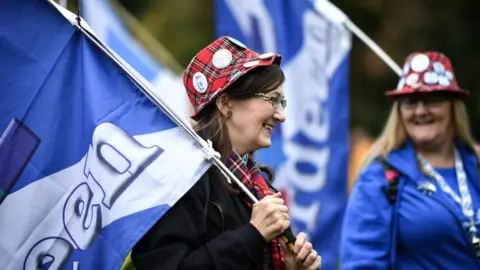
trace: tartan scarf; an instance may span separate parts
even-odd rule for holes
[[[269,187],[259,168],[253,159],[247,155],[242,158],[239,154],[235,152],[228,159],[226,164],[229,169],[250,191],[255,197],[259,200],[268,195],[273,195],[274,193]],[[283,252],[280,245],[280,237],[273,238],[269,244],[264,249],[264,253],[262,265],[264,270],[281,270],[285,269],[284,253]],[[243,192],[240,195],[242,199],[248,206],[252,207],[253,203]]]

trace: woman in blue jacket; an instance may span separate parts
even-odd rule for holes
[[[366,157],[363,168],[351,194],[343,224],[341,243],[341,269],[480,269],[480,232],[480,210],[479,157],[468,124],[466,109],[462,98],[468,95],[468,91],[460,89],[456,81],[450,61],[445,55],[437,52],[424,52],[410,54],[405,62],[402,76],[396,90],[388,91],[387,95],[394,101],[392,109],[383,132],[373,145]]]

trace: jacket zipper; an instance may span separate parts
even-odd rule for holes
[[[224,229],[224,217],[222,209],[219,204],[213,201],[210,201],[210,203],[212,203],[219,212],[220,213],[221,223],[221,230],[223,233]]]
[[[456,221],[458,226],[461,228],[462,232],[462,234],[466,240],[468,244],[469,245],[473,255],[476,259],[477,265],[480,269],[480,261],[477,257],[475,253],[475,251],[472,245],[471,244],[471,239],[470,241],[468,234],[467,236],[463,227],[462,223],[457,216],[455,211],[448,206],[445,202],[438,198],[430,194],[429,196],[436,201],[443,205],[452,215]]]

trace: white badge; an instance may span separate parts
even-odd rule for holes
[[[447,71],[446,70],[445,75],[449,80],[453,80],[453,73],[449,71]]]
[[[241,71],[238,71],[230,77],[229,82],[230,82],[237,79],[242,73]]]
[[[425,71],[428,67],[430,63],[430,60],[427,55],[423,54],[417,54],[419,55],[415,55],[411,61],[411,69],[416,72],[421,72]]]
[[[252,67],[258,65],[260,62],[257,60],[253,60],[255,61],[251,61],[244,64],[243,66],[246,68]]]
[[[419,77],[418,74],[414,73],[410,74],[406,79],[406,84],[410,86],[414,86],[418,81]]]
[[[437,84],[438,82],[438,77],[437,73],[430,71],[431,72],[426,72],[423,77],[423,78],[425,82],[426,83],[430,85]]]
[[[205,75],[203,73],[199,72],[198,72],[193,75],[193,85],[197,92],[201,93],[205,93],[208,88],[208,82]]]
[[[246,46],[241,42],[234,38],[230,37],[228,37],[230,41],[239,46],[243,48],[246,48]]]
[[[439,76],[438,80],[438,84],[441,86],[446,87],[450,85],[451,83],[451,82],[447,77],[443,76]]]
[[[265,59],[269,59],[273,57],[274,55],[274,54],[270,52],[271,53],[265,53],[258,56],[258,58],[263,60]]]
[[[445,72],[445,68],[443,64],[442,63],[437,61],[433,63],[433,67],[434,71],[440,74],[443,74]]]
[[[232,54],[229,50],[225,49],[220,49],[219,51],[215,52],[212,58],[212,62],[215,67],[219,69],[222,69],[227,67],[231,64],[232,60]]]

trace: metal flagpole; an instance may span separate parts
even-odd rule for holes
[[[399,76],[403,75],[402,74],[402,70],[400,66],[396,63],[371,39],[359,28],[349,19],[347,15],[331,2],[327,0],[315,0],[314,3],[315,10],[325,16],[330,18],[337,23],[343,25],[354,34],[362,41],[378,56]]]
[[[351,21],[348,18],[348,20],[344,22],[344,25],[361,40],[369,47],[373,50],[373,52],[383,60],[398,76],[402,76],[402,70],[400,66],[396,63],[371,39],[359,28]]]

